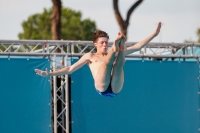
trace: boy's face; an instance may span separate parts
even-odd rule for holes
[[[94,44],[98,52],[107,53],[108,45],[108,39],[105,37],[99,37],[97,40],[96,44],[95,42]]]

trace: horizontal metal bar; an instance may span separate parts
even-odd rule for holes
[[[0,56],[55,56],[53,55],[60,56],[65,56],[67,55],[73,57],[71,56],[76,56],[78,57],[83,56],[83,52],[87,52],[88,51],[83,51],[89,46],[94,46],[92,41],[84,41],[64,40],[0,40],[0,46],[2,46],[2,50],[0,52]],[[153,43],[150,43],[142,49],[141,48],[140,53],[136,52],[125,57],[136,58],[199,58],[199,53],[198,51],[192,54],[187,54],[186,55],[187,51],[182,53],[182,51],[188,49],[188,50],[194,46],[199,47],[196,49],[200,49],[200,43],[161,43],[155,42],[157,43],[151,42]],[[77,47],[77,45],[81,51],[82,52],[75,53],[74,52],[74,47]],[[126,42],[127,46],[131,45],[133,46],[136,42]],[[55,49],[60,49],[62,53],[54,53]],[[172,52],[173,48],[177,48],[175,52]],[[42,48],[38,50],[38,46],[42,46]],[[19,49],[23,52],[20,52],[18,47],[22,48],[24,49]],[[112,42],[109,42],[109,45],[112,45]],[[80,46],[87,46],[85,47],[79,47]],[[163,50],[160,53],[159,50]],[[71,52],[70,49],[70,44],[71,46]],[[48,45],[43,45],[46,43]],[[164,50],[167,49],[167,51]],[[63,47],[66,46],[68,47]],[[25,48],[28,47],[27,49]]]
[[[60,56],[65,56],[67,55],[71,57],[80,57],[84,55],[83,53],[72,53],[74,54],[70,53],[28,53],[23,52],[19,53],[0,53],[0,56],[55,56],[53,55]],[[151,54],[147,55],[135,54],[130,54],[132,55],[128,55],[125,57],[138,58],[199,58],[200,56],[199,54],[199,56],[195,55],[197,56],[193,55],[149,55]]]
[[[59,44],[66,44],[70,43],[77,44],[81,44],[85,45],[88,44],[86,45],[90,44],[93,45],[93,41],[85,41],[69,40],[0,40],[0,43],[26,43],[30,44],[41,43],[47,43],[52,44],[52,43],[56,44],[54,43]],[[200,46],[200,43],[179,43],[171,42],[173,43],[155,42],[151,42],[147,45],[150,46],[162,46],[160,47],[165,46]],[[138,43],[136,42],[126,42],[126,43],[128,46],[131,45]],[[113,43],[114,42],[109,42],[109,45],[112,45]]]

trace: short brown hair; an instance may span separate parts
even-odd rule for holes
[[[93,34],[93,42],[95,43],[98,39],[100,37],[107,37],[105,38],[109,39],[109,37],[107,33],[103,31],[99,30],[96,30]]]

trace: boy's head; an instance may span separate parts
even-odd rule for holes
[[[105,38],[109,39],[109,37],[107,33],[103,31],[99,30],[96,30],[93,34],[93,43],[96,43],[99,38],[102,37],[107,37]]]
[[[93,41],[94,45],[96,48],[97,52],[103,53],[107,53],[108,45],[108,41],[109,37],[107,33],[103,31],[99,30],[96,30],[93,35]]]

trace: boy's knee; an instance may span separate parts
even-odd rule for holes
[[[117,67],[123,67],[125,63],[125,60],[123,60],[121,61],[116,62],[113,64]]]

